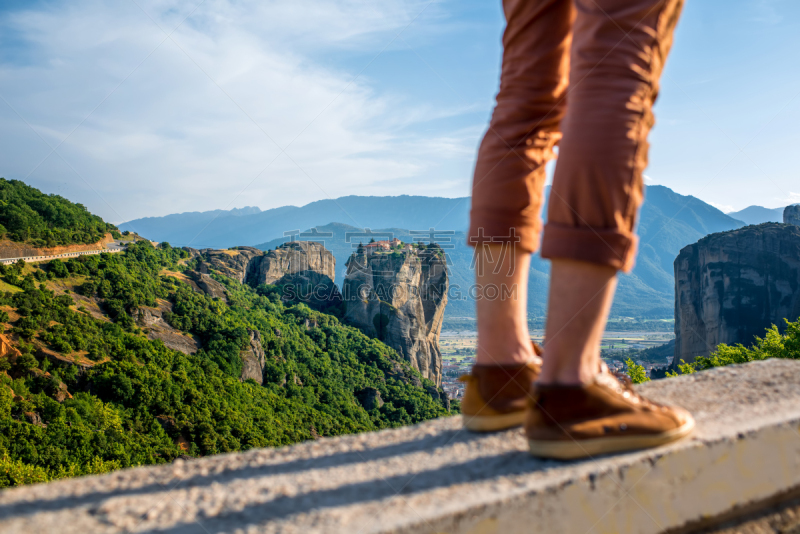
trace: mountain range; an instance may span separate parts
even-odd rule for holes
[[[235,212],[218,210],[207,212],[193,212],[138,219],[120,225],[120,230],[129,230],[154,240],[168,242],[174,246],[189,246],[195,248],[226,248],[239,245],[253,245],[284,236],[288,232],[299,232],[313,227],[335,222],[339,222],[361,228],[385,228],[392,227],[419,230],[426,230],[432,227],[457,231],[464,231],[468,222],[469,198],[446,198],[402,195],[395,197],[377,197],[351,196],[316,201],[301,207],[287,206],[262,211],[257,208],[244,208]]]
[[[728,215],[734,218],[742,221],[749,225],[756,225],[768,222],[782,222],[784,207],[776,208],[772,209],[759,206],[750,206],[742,210],[734,212],[729,212]]]
[[[131,230],[156,241],[168,241],[174,246],[225,248],[247,244],[267,251],[290,239],[322,241],[337,259],[336,283],[341,284],[346,260],[360,241],[368,242],[372,231],[376,240],[391,235],[405,241],[430,241],[428,230],[435,227],[434,240],[445,248],[451,273],[451,292],[446,314],[448,318],[474,318],[474,303],[468,294],[473,280],[471,261],[472,251],[466,244],[465,234],[468,218],[469,198],[444,198],[413,196],[379,197],[349,196],[336,199],[317,201],[301,207],[289,206],[262,211],[255,208],[244,208],[250,211],[188,213],[136,220],[120,225],[120,230]],[[637,229],[640,239],[640,253],[633,272],[621,277],[612,317],[671,318],[674,310],[674,289],[673,262],[680,249],[711,233],[739,228],[746,223],[694,197],[680,195],[665,186],[648,186]],[[545,315],[550,263],[534,255],[529,280],[529,312],[532,318]]]

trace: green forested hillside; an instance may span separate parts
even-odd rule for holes
[[[102,239],[106,232],[116,232],[116,227],[106,223],[99,217],[90,213],[83,205],[73,203],[57,195],[48,195],[17,180],[6,180],[0,177],[0,238],[5,237],[13,241],[27,243],[34,246],[49,247],[61,245],[94,243]]]
[[[6,330],[0,360],[0,487],[139,465],[168,462],[182,454],[197,456],[257,447],[281,445],[314,438],[409,424],[447,414],[443,404],[428,391],[434,388],[390,348],[329,316],[300,305],[286,307],[273,286],[262,286],[255,290],[218,276],[227,289],[229,304],[194,291],[180,278],[187,262],[187,252],[165,246],[153,248],[148,242],[131,245],[126,253],[87,256],[35,266],[0,267],[5,292],[0,294],[0,322]],[[203,343],[198,353],[187,355],[145,337],[134,319],[139,306],[170,306],[164,319],[177,330],[193,335]],[[263,387],[252,381],[240,382],[241,351],[249,345],[249,330],[259,330],[267,359]],[[358,400],[367,391],[378,391],[382,400],[367,411]]]

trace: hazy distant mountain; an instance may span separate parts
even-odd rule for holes
[[[124,223],[119,226],[122,231],[127,230],[132,231],[156,241],[173,241],[172,236],[180,236],[181,240],[187,243],[193,240],[206,226],[215,221],[220,221],[229,218],[240,218],[258,214],[263,212],[257,207],[245,207],[228,210],[215,210],[203,212],[188,212],[158,217],[151,217],[138,219]],[[285,207],[277,210],[295,209],[293,207]]]
[[[409,233],[433,228],[453,234],[437,233],[435,240],[446,249],[451,270],[451,284],[454,288],[446,313],[448,317],[474,317],[474,302],[467,296],[473,280],[471,265],[472,251],[465,243],[470,198],[444,198],[411,196],[385,197],[350,196],[332,200],[318,201],[302,207],[291,206],[235,216],[228,212],[189,213],[137,220],[121,225],[121,229],[136,229],[141,235],[157,241],[167,241],[176,246],[225,248],[237,245],[249,245],[268,250],[289,239],[285,233],[315,229],[319,233],[331,232],[333,236],[301,235],[298,239],[321,241],[332,251],[337,261],[336,283],[341,284],[346,260],[359,241],[369,242],[369,235],[353,236],[347,243],[346,234],[369,228],[374,232],[389,232],[407,242],[415,238],[430,241],[426,235]],[[621,277],[613,314],[619,316],[663,318],[673,316],[673,262],[681,248],[697,241],[707,234],[742,227],[744,223],[693,197],[680,195],[663,186],[649,186],[639,221],[640,251],[636,267],[631,274]],[[529,308],[532,316],[540,317],[545,314],[550,264],[536,255],[533,259],[529,282]]]
[[[768,222],[782,222],[784,207],[771,209],[758,206],[750,206],[742,210],[728,213],[729,216],[742,221],[748,225],[756,225]]]
[[[673,270],[673,263],[681,248],[693,243],[708,234],[734,229],[745,225],[741,221],[694,197],[681,195],[664,186],[649,186],[646,190],[645,201],[642,208],[637,232],[640,238],[639,253],[634,271],[648,286],[670,295],[669,306],[673,305],[672,293],[674,289]]]
[[[175,214],[163,217],[139,219],[120,225],[120,230],[133,230],[155,241],[166,241],[175,246],[190,246],[196,248],[225,248],[238,245],[250,245],[264,242],[283,236],[287,232],[298,231],[335,221],[362,228],[380,228],[393,227],[423,230],[433,227],[465,232],[468,220],[469,198],[445,198],[402,195],[394,197],[351,196],[317,201],[301,207],[288,206],[232,217],[225,211]]]

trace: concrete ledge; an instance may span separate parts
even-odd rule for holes
[[[167,532],[173,534],[193,532],[404,532],[453,533],[660,532],[681,528],[800,488],[800,361],[774,360],[718,369],[648,384],[641,389],[654,399],[677,403],[693,411],[699,424],[693,439],[659,449],[569,463],[530,459],[520,430],[481,436],[461,431],[459,418],[448,418],[396,430],[321,440],[278,449],[265,449],[53,483],[0,491],[0,533],[54,532],[67,533]]]

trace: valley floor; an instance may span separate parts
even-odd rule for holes
[[[642,351],[664,345],[675,338],[674,333],[657,331],[644,331],[640,332],[630,331],[606,331],[601,347],[602,357],[612,370],[623,370],[624,361],[631,358],[649,372],[653,367],[662,367],[671,362],[671,357],[666,357],[658,361],[653,361],[645,356],[641,356]],[[458,377],[469,373],[471,366],[475,363],[477,336],[475,331],[465,330],[461,331],[442,331],[440,338],[440,345],[443,361],[443,378],[442,387],[452,399],[460,399],[463,395],[464,384],[458,381]],[[541,344],[544,337],[544,330],[531,330],[532,340]]]

